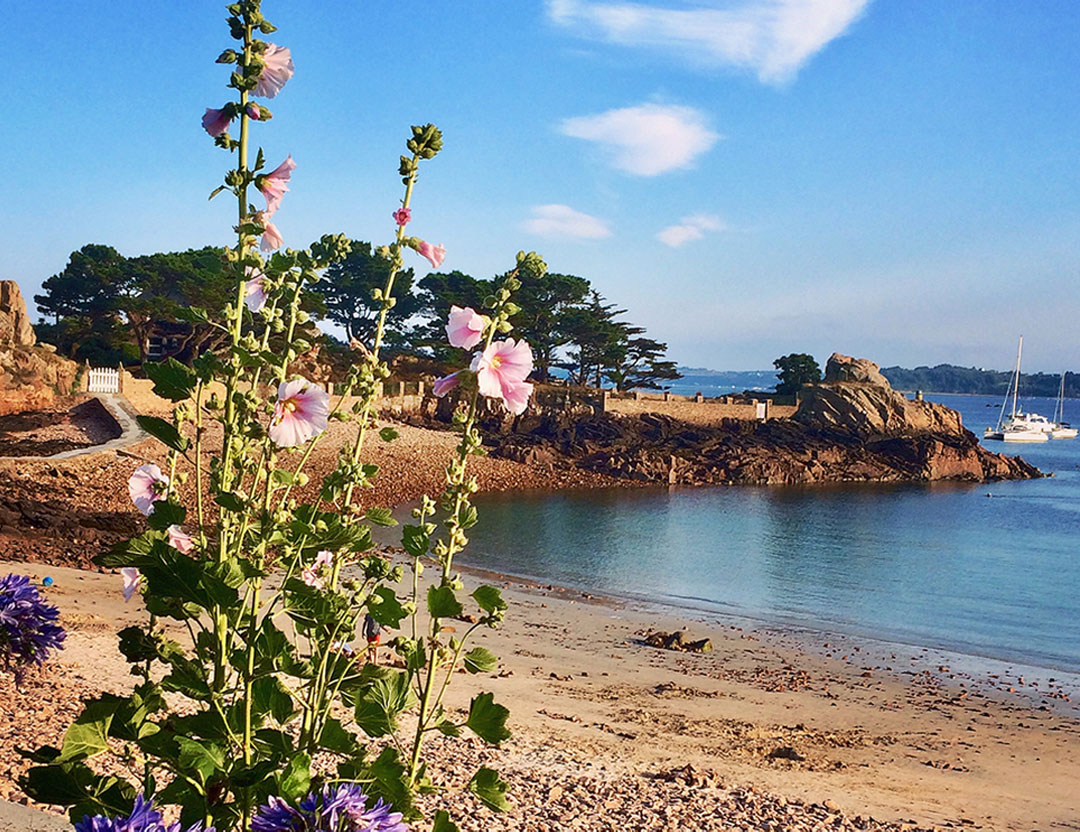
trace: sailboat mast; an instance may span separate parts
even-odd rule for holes
[[[1064,422],[1064,400],[1065,378],[1065,371],[1063,371],[1061,377],[1058,401],[1056,404],[1053,422],[1057,425]]]
[[[1016,367],[1014,377],[1013,400],[1011,417],[1015,419],[1017,408],[1017,399],[1021,364],[1022,346],[1023,338],[1021,334],[1019,340]]]

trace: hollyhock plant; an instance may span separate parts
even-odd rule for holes
[[[280,447],[291,447],[302,444],[323,431],[327,427],[329,412],[329,395],[321,388],[299,377],[279,385],[278,396],[268,432],[272,441]]]
[[[67,633],[56,623],[60,613],[55,606],[46,603],[41,597],[37,589],[26,576],[9,574],[0,579],[0,669],[14,668],[19,676],[21,666],[33,663],[42,664],[48,656],[50,650],[60,649]]]
[[[139,570],[134,567],[125,567],[120,569],[120,573],[123,581],[122,591],[125,602],[129,602],[134,595],[138,590],[141,580],[141,576]]]
[[[334,557],[332,552],[324,550],[319,552],[314,562],[309,566],[303,569],[301,577],[304,583],[311,587],[321,590],[325,589],[327,580],[332,573]]]
[[[254,103],[250,103],[247,108],[246,111],[250,119],[257,121],[261,119],[262,113],[260,106]]]
[[[264,228],[259,248],[263,251],[272,251],[281,247],[284,243],[284,239],[275,225],[270,219],[268,215],[260,211],[253,216],[255,221]]]
[[[392,216],[396,224],[400,227],[405,226],[411,219],[411,209],[406,207],[402,207],[393,212]]]
[[[478,344],[481,340],[488,322],[488,319],[474,311],[471,307],[462,308],[455,305],[450,310],[448,323],[445,328],[450,346],[466,349],[470,349]]]
[[[270,218],[278,209],[285,193],[289,191],[288,185],[292,172],[298,167],[290,154],[277,168],[264,176],[257,177],[256,182],[258,188],[266,200],[267,206],[263,214],[265,218]]]
[[[167,536],[169,545],[183,554],[189,554],[195,546],[194,542],[190,536],[177,525],[170,525],[167,530]]]
[[[219,136],[227,131],[232,120],[232,116],[224,109],[207,108],[202,119],[202,126],[210,136],[215,137]]]
[[[456,372],[447,376],[436,379],[433,383],[433,391],[436,396],[441,398],[459,386],[460,382],[459,373]]]
[[[247,267],[244,272],[250,279],[245,282],[245,304],[252,313],[260,311],[264,306],[267,298],[266,279],[263,273],[251,267]]]
[[[260,806],[252,821],[251,832],[409,832],[401,813],[395,812],[382,799],[374,800],[365,794],[359,783],[343,783],[336,786],[325,786],[320,793],[309,793],[296,807],[277,796],[271,796],[266,805]]]
[[[479,393],[487,397],[502,399],[508,410],[517,415],[524,411],[533,386],[524,381],[533,370],[533,355],[527,341],[510,339],[492,343],[481,353],[476,353],[469,369],[476,373]]]
[[[277,95],[294,74],[294,66],[289,48],[268,43],[266,49],[260,56],[264,66],[252,95],[273,99]]]
[[[417,244],[417,250],[419,254],[429,260],[433,268],[439,268],[445,259],[446,251],[444,245],[433,246],[429,243],[421,240]]]
[[[169,477],[163,474],[159,467],[154,464],[145,464],[135,469],[129,480],[128,486],[130,497],[137,509],[148,517],[152,510],[154,502],[165,499],[169,484]]]
[[[74,832],[181,832],[181,822],[166,824],[160,812],[153,808],[152,801],[145,799],[140,793],[136,798],[131,814],[125,818],[111,818],[104,815],[86,816],[74,826]],[[212,826],[204,830],[201,821],[187,828],[186,832],[216,832]]]

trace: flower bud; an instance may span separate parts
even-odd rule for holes
[[[220,64],[235,63],[239,60],[240,56],[237,52],[231,49],[226,49],[220,54],[216,60],[216,63]]]

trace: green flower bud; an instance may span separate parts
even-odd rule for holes
[[[240,56],[237,52],[231,49],[226,49],[220,54],[216,60],[216,63],[221,64],[235,63],[239,60]]]

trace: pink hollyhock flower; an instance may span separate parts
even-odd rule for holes
[[[504,387],[503,394],[503,402],[508,411],[514,415],[520,415],[526,408],[534,388],[533,384],[526,382],[522,382]]]
[[[433,392],[438,397],[442,397],[460,385],[460,380],[456,372],[448,376],[436,379],[433,384]]]
[[[282,246],[284,242],[283,238],[275,225],[270,221],[269,216],[262,212],[257,212],[254,219],[258,224],[263,225],[264,231],[261,239],[260,248],[263,251],[273,251]]]
[[[280,46],[270,43],[261,56],[264,66],[260,74],[257,85],[252,94],[259,97],[271,98],[275,97],[294,74],[294,67],[289,48]]]
[[[265,285],[266,279],[263,273],[251,267],[246,267],[244,272],[252,278],[245,282],[245,304],[252,313],[256,313],[264,307],[267,297],[267,293]]]
[[[392,216],[398,226],[405,226],[411,219],[411,209],[403,207],[393,212]]]
[[[446,251],[443,245],[433,246],[429,243],[425,241],[420,241],[417,250],[419,254],[427,259],[431,262],[433,268],[439,268],[445,259]]]
[[[248,105],[246,112],[250,119],[255,120],[260,120],[261,116],[261,110],[259,105],[253,103]]]
[[[174,524],[168,527],[167,532],[169,545],[183,554],[188,554],[194,547],[194,542],[190,536],[182,530],[180,526]]]
[[[138,589],[141,580],[141,576],[138,569],[133,567],[124,567],[119,570],[123,580],[123,588],[122,590],[125,602],[128,602]]]
[[[129,479],[129,495],[138,510],[148,517],[151,512],[155,501],[165,499],[169,481],[169,477],[163,474],[158,466],[153,464],[147,464],[137,467]]]
[[[327,579],[331,576],[333,565],[333,554],[326,550],[319,552],[314,562],[309,566],[302,570],[302,580],[307,585],[320,590],[325,589]]]
[[[475,346],[481,341],[487,322],[486,318],[474,311],[471,307],[462,308],[452,304],[450,311],[448,323],[445,328],[449,342],[454,347],[469,349]]]
[[[524,382],[533,369],[533,358],[530,346],[523,339],[516,342],[512,338],[490,344],[482,353],[476,353],[470,367],[477,376],[477,384],[480,394],[492,398],[500,398],[511,412],[517,414],[523,411],[533,387]]]
[[[290,154],[275,170],[264,176],[258,177],[258,187],[267,202],[267,207],[263,213],[266,218],[271,217],[278,209],[285,193],[289,191],[288,185],[292,171],[296,169],[296,164]]]
[[[269,435],[272,441],[280,447],[292,447],[303,443],[325,430],[328,422],[329,408],[329,396],[324,390],[301,377],[280,384],[277,399],[269,429]]]
[[[227,115],[222,109],[207,108],[202,119],[202,125],[208,134],[214,137],[220,136],[227,131],[233,117]]]

